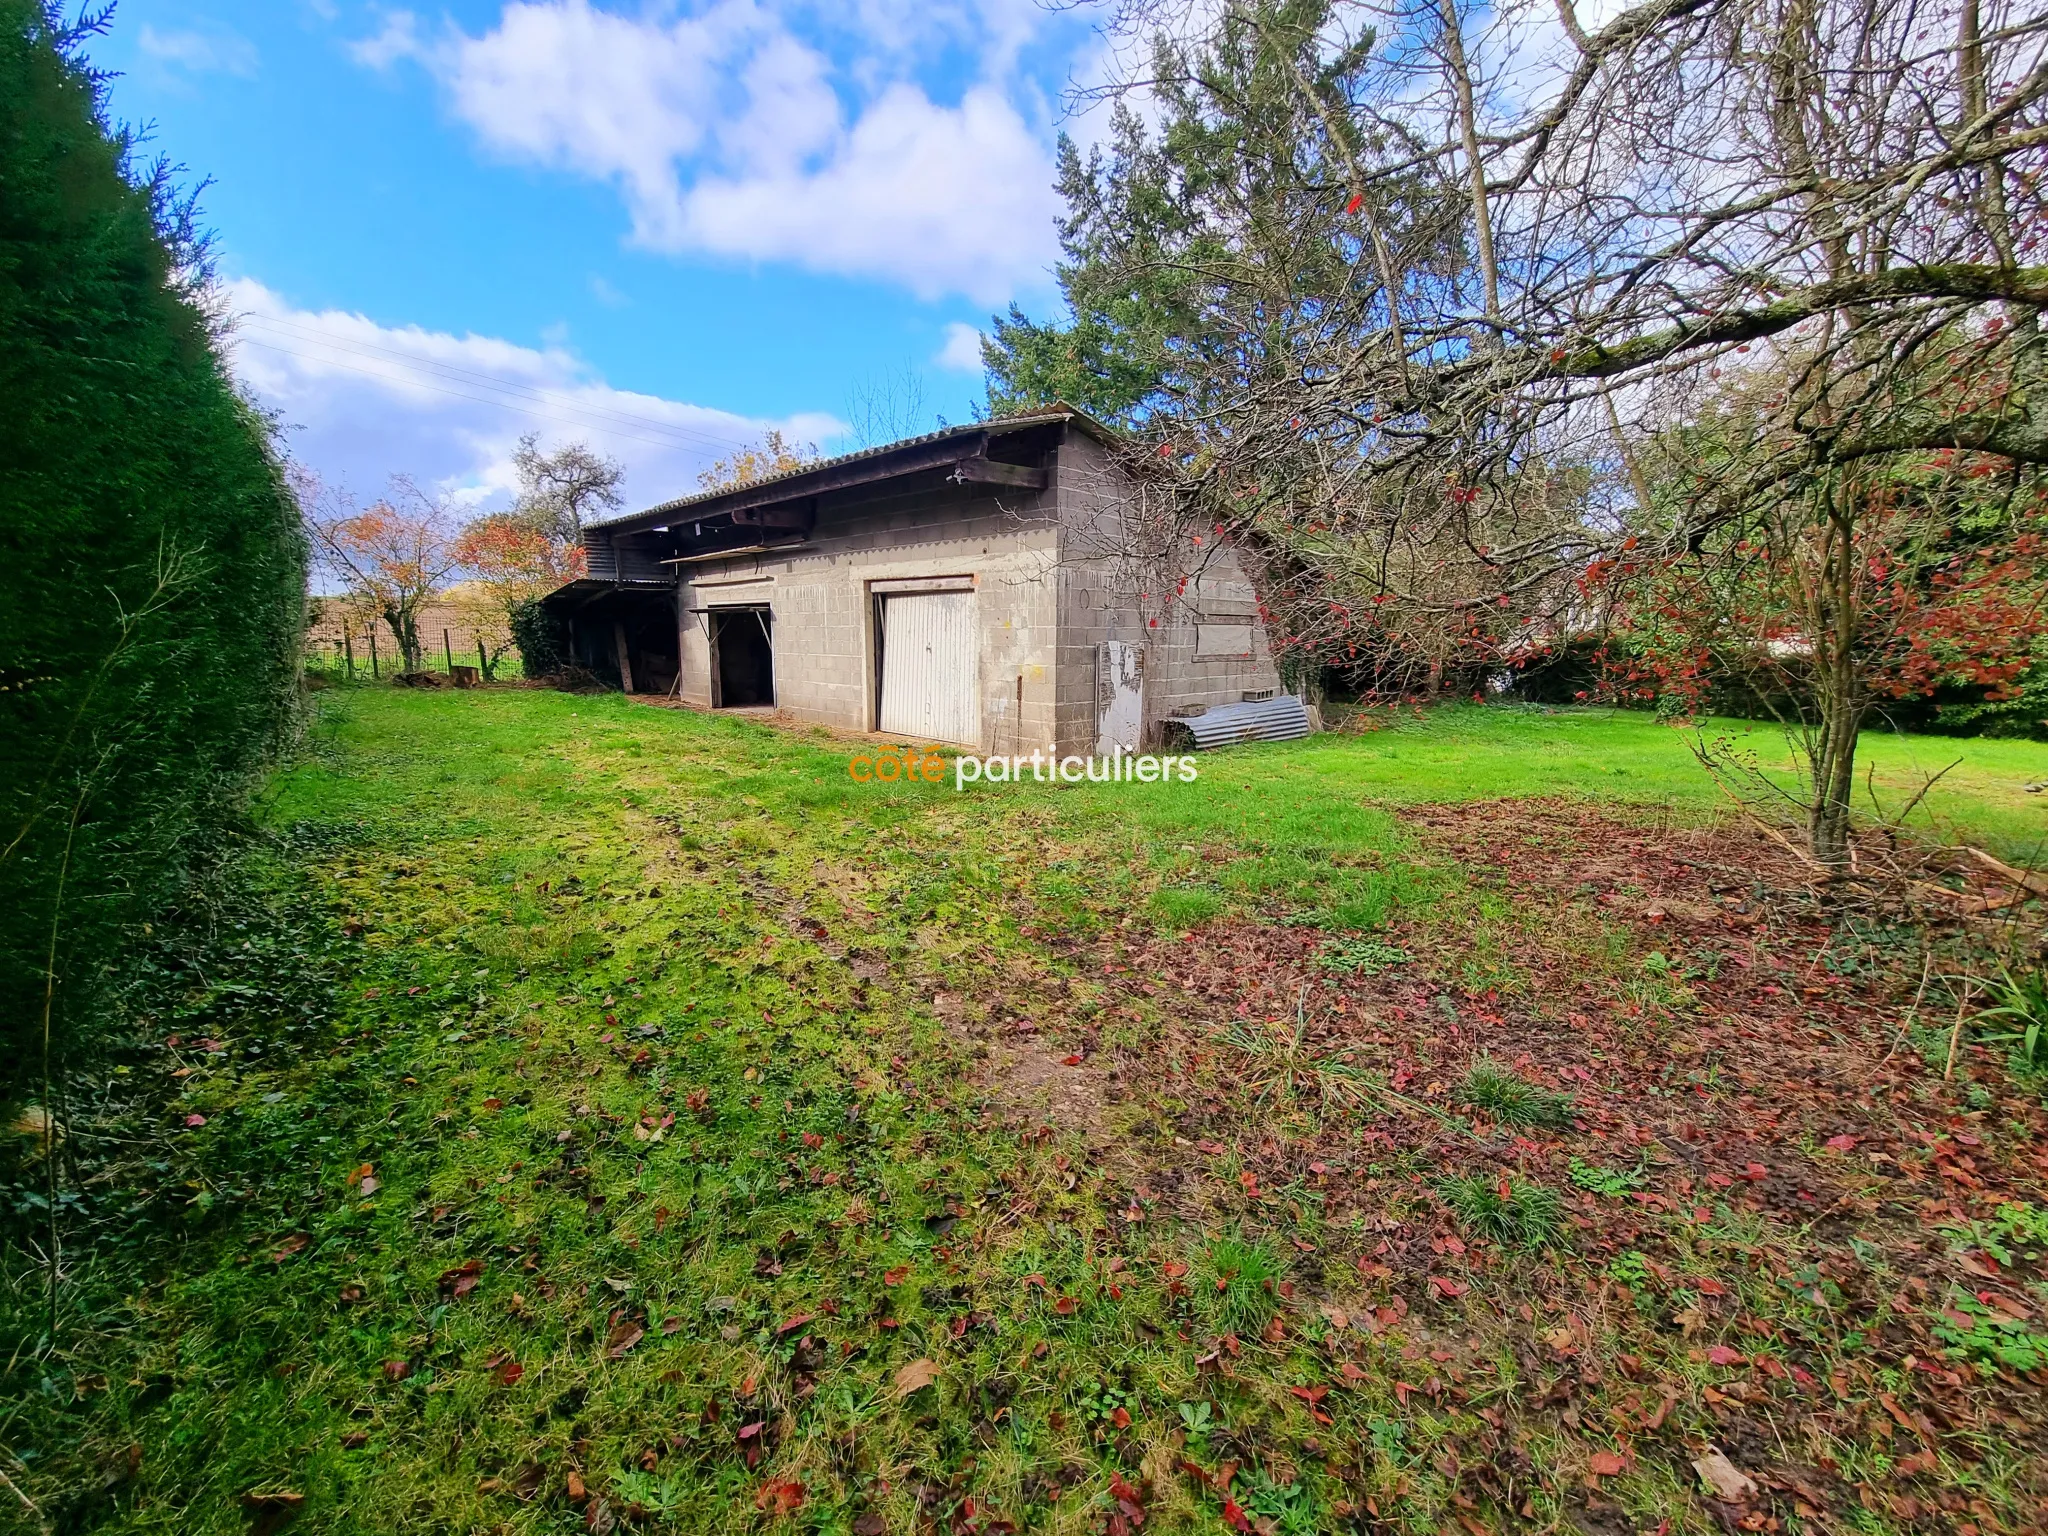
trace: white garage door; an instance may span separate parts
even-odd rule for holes
[[[886,596],[883,603],[880,730],[920,741],[978,746],[977,663],[974,593],[965,591]]]

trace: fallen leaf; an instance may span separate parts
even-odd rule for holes
[[[1070,1066],[1080,1066],[1083,1062],[1083,1057],[1078,1054],[1071,1054],[1063,1059],[1063,1065]]]
[[[1468,1286],[1452,1278],[1432,1275],[1429,1279],[1429,1284],[1443,1296],[1449,1298],[1465,1294],[1470,1290]]]
[[[1757,1485],[1729,1461],[1717,1448],[1709,1447],[1706,1453],[1693,1461],[1692,1465],[1702,1480],[1717,1497],[1729,1502],[1745,1501],[1756,1493]]]
[[[382,1373],[387,1381],[395,1382],[405,1379],[410,1373],[410,1365],[408,1361],[400,1359],[392,1359],[382,1362]]]
[[[1746,1357],[1737,1351],[1724,1345],[1716,1344],[1708,1349],[1707,1358],[1710,1363],[1720,1366],[1733,1366],[1747,1363]]]
[[[768,1481],[758,1490],[755,1501],[757,1509],[768,1513],[775,1518],[786,1517],[802,1506],[806,1497],[803,1483],[790,1481]]]
[[[453,1299],[459,1299],[467,1295],[476,1288],[483,1267],[482,1260],[472,1259],[463,1264],[444,1271],[440,1277],[439,1284],[443,1295]]]
[[[1598,1451],[1589,1456],[1588,1467],[1589,1471],[1596,1476],[1614,1476],[1624,1472],[1626,1465],[1625,1457],[1610,1451]]]
[[[629,1319],[624,1319],[614,1326],[607,1338],[606,1351],[608,1358],[616,1361],[620,1359],[640,1342],[645,1332],[644,1326]]]
[[[882,1278],[885,1286],[893,1287],[901,1284],[911,1273],[911,1265],[903,1265],[885,1271]]]
[[[934,1383],[941,1376],[942,1368],[929,1358],[921,1357],[908,1362],[895,1373],[894,1380],[898,1395],[906,1397]]]
[[[1071,1316],[1077,1311],[1078,1305],[1076,1299],[1070,1296],[1060,1296],[1054,1301],[1053,1310],[1060,1316]]]
[[[252,1536],[268,1536],[294,1519],[304,1502],[304,1495],[294,1490],[249,1491],[242,1496],[241,1503],[249,1511]]]

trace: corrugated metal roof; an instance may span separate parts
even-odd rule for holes
[[[1173,719],[1167,723],[1187,728],[1198,751],[1252,741],[1283,741],[1303,738],[1311,734],[1308,716],[1302,701],[1294,695],[1281,695],[1272,699],[1214,707],[1197,716]]]
[[[1063,406],[1037,413],[964,424],[805,464],[797,468],[740,485],[722,487],[659,503],[641,511],[584,525],[588,530],[601,530],[658,516],[684,513],[689,509],[741,490],[750,492],[788,480],[895,452],[986,432],[1000,434],[1058,422],[1074,421],[1106,441],[1113,437],[1111,431],[1082,412]]]

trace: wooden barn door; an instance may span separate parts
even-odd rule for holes
[[[978,653],[973,592],[959,591],[885,596],[883,600],[879,728],[886,733],[917,741],[979,746]]]

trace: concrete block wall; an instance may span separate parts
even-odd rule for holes
[[[1139,489],[1101,443],[1071,429],[1060,451],[1056,479],[1061,527],[1060,600],[1061,628],[1057,728],[1062,751],[1092,751],[1097,730],[1096,647],[1104,640],[1141,644],[1145,651],[1146,743],[1156,741],[1161,722],[1183,708],[1239,703],[1245,692],[1280,687],[1254,591],[1234,553],[1191,530],[1147,517]],[[1246,623],[1252,628],[1252,652],[1247,658],[1200,656],[1197,626],[1204,621]]]
[[[682,696],[707,707],[712,693],[708,608],[765,604],[773,610],[777,706],[794,719],[855,731],[871,730],[876,717],[872,583],[946,577],[973,577],[980,634],[980,740],[965,744],[986,752],[1028,752],[1053,746],[1056,655],[1058,529],[1049,494],[956,485],[938,472],[824,498],[813,535],[801,551],[740,556],[687,567]]]

